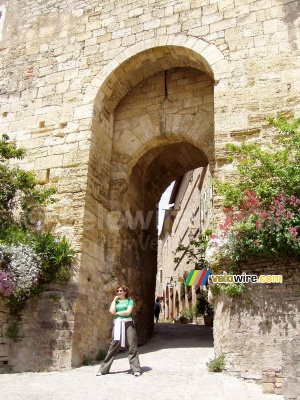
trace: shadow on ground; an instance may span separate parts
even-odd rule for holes
[[[163,349],[173,348],[197,348],[201,347],[206,348],[213,348],[213,331],[212,327],[202,325],[188,324],[160,323],[156,323],[153,336],[146,344],[139,347],[139,354],[143,354],[152,352],[156,352]],[[127,350],[121,350],[116,358],[120,358],[127,357]]]

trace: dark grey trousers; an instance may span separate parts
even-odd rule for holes
[[[141,372],[140,363],[139,364],[137,337],[133,322],[129,321],[125,323],[125,329],[126,347],[128,347],[128,358],[132,373]],[[120,341],[115,341],[112,335],[112,339],[106,356],[100,367],[99,371],[103,374],[108,374],[112,364],[115,357],[119,350],[120,346]]]

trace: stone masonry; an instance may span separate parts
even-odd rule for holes
[[[259,275],[282,275],[283,283],[264,283],[255,284],[251,283],[245,284],[245,290],[241,297],[230,298],[221,293],[215,297],[214,306],[215,310],[214,327],[214,348],[217,356],[224,354],[226,358],[226,372],[247,379],[261,380],[263,392],[281,394],[284,388],[283,394],[289,394],[288,399],[293,398],[290,393],[299,393],[299,355],[296,350],[299,337],[298,333],[300,320],[299,315],[300,305],[299,296],[300,284],[299,286],[300,270],[299,261],[290,259],[265,260],[261,259],[241,264],[239,273],[243,273]]]
[[[283,386],[283,392],[285,396],[285,400],[300,400],[300,389],[299,391],[300,383],[300,346],[299,348],[300,340],[299,330],[286,344],[284,349],[283,360],[283,374],[284,378],[282,388]]]
[[[5,312],[1,313],[1,348],[5,349],[0,358],[14,370],[45,370],[69,368],[81,364],[84,356],[93,357],[108,344],[110,319],[107,310],[118,282],[129,284],[136,302],[136,317],[140,344],[145,342],[153,333],[153,309],[156,269],[156,204],[161,194],[171,182],[192,169],[207,166],[214,177],[231,176],[231,168],[227,165],[225,144],[243,140],[269,140],[270,134],[265,118],[280,112],[292,117],[299,116],[300,69],[299,0],[114,0],[0,0],[0,30],[1,68],[0,73],[1,131],[29,150],[27,157],[19,163],[22,168],[35,171],[42,185],[56,185],[58,201],[47,210],[43,221],[59,234],[66,234],[78,252],[71,283],[63,287],[53,286],[37,302],[29,302],[18,324],[21,337],[17,343],[7,336]],[[215,222],[223,217],[217,197],[214,202]],[[28,363],[21,361],[25,353]],[[33,221],[42,216],[32,215]],[[36,350],[27,355],[28,348]]]

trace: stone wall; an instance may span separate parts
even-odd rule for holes
[[[0,301],[0,354],[0,372],[2,372],[6,370],[9,358],[9,341],[5,338],[6,334],[7,326],[6,324],[8,319],[8,310],[5,309],[4,301]]]
[[[214,175],[222,178],[231,174],[231,168],[227,166],[225,144],[247,138],[251,140],[266,140],[270,134],[265,122],[266,117],[277,112],[299,117],[299,54],[298,1],[266,0],[186,0],[169,1],[135,0],[131,1],[61,0],[38,1],[34,0],[1,0],[0,34],[2,63],[0,74],[1,130],[29,150],[27,157],[19,163],[22,168],[35,171],[42,185],[54,184],[57,189],[57,202],[46,211],[45,223],[59,234],[66,234],[79,254],[70,286],[76,287],[76,297],[73,301],[74,325],[69,327],[72,343],[67,365],[80,366],[84,355],[92,357],[108,343],[110,319],[107,310],[117,282],[124,279],[133,289],[133,297],[139,301],[137,305],[141,343],[151,335],[153,315],[148,305],[153,304],[156,268],[156,250],[141,245],[141,231],[127,226],[115,229],[119,213],[141,211],[144,218],[155,209],[159,196],[172,180],[194,168],[208,165]],[[182,93],[176,85],[177,94],[169,93],[170,101],[175,101],[180,110],[169,104],[158,107],[156,96],[161,86],[150,89],[150,84],[175,70],[180,74],[188,69],[211,81],[210,88],[204,87],[200,81],[184,100],[186,88]],[[142,232],[143,238],[156,239],[155,222],[151,221],[149,231]],[[219,201],[214,199],[216,223],[222,216]],[[147,110],[149,118],[140,114],[142,106]],[[55,368],[65,367],[54,360]]]
[[[230,298],[221,293],[215,301],[214,337],[215,351],[217,356],[224,354],[226,358],[226,372],[248,379],[261,379],[262,371],[280,371],[284,364],[289,368],[291,360],[289,351],[288,361],[283,362],[283,352],[290,339],[298,332],[300,320],[300,301],[299,297],[300,283],[300,265],[298,261],[290,260],[278,260],[273,261],[259,260],[241,265],[241,271],[248,274],[265,275],[283,275],[283,283],[257,284],[252,283],[245,284],[245,291],[240,298]]]
[[[72,349],[73,343],[75,301],[77,293],[76,287],[69,285],[67,289],[60,285],[52,285],[39,297],[27,301],[24,309],[20,315],[16,316],[10,315],[4,301],[1,301],[0,326],[0,372],[6,372],[12,370],[16,372],[29,371],[49,371],[59,369],[67,369],[71,368]]]
[[[283,392],[285,400],[300,400],[300,336],[298,332],[295,336],[289,339],[284,349],[283,362],[283,377],[284,375],[283,384]]]

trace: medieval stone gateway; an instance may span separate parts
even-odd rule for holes
[[[58,201],[48,211],[47,217],[56,232],[68,236],[78,252],[72,281],[64,287],[52,285],[39,301],[29,301],[19,323],[23,339],[13,344],[5,336],[5,329],[10,320],[3,306],[0,316],[1,361],[16,370],[46,370],[67,368],[80,365],[84,356],[94,357],[108,343],[110,319],[106,311],[116,283],[124,280],[132,289],[137,302],[137,321],[140,344],[151,336],[153,328],[152,309],[156,269],[156,205],[161,194],[171,181],[195,167],[208,166],[212,175],[221,177],[230,175],[225,148],[226,143],[245,139],[268,140],[265,118],[278,112],[294,116],[299,115],[299,2],[276,0],[236,0],[142,1],[2,0],[0,6],[1,53],[3,62],[1,70],[1,131],[28,149],[28,155],[20,166],[36,172],[42,184],[56,184]],[[214,202],[216,222],[222,217],[217,198]],[[61,296],[58,302],[53,302],[53,293]]]

